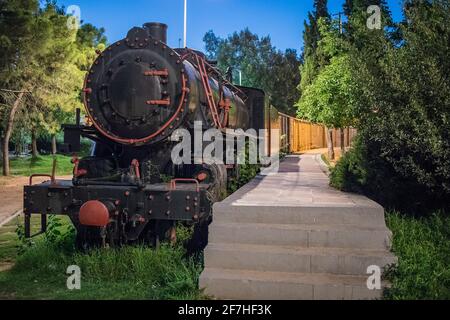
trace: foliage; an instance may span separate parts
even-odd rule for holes
[[[450,83],[448,77],[450,69],[449,54],[450,28],[446,22],[450,18],[449,1],[434,1],[427,4],[417,3],[405,12],[407,19],[400,27],[403,38],[402,44],[393,45],[388,38],[375,37],[371,44],[379,44],[381,51],[369,46],[354,50],[352,54],[353,63],[351,68],[358,90],[356,105],[361,148],[356,148],[354,152],[360,152],[357,158],[361,167],[370,167],[359,187],[386,206],[396,208],[406,212],[424,212],[439,208],[447,208],[450,202],[450,114]],[[353,181],[359,181],[352,172],[347,172]],[[347,158],[340,169],[345,170]]]
[[[330,182],[331,186],[344,191],[362,193],[366,190],[362,188],[368,183],[368,175],[367,171],[372,169],[364,162],[363,151],[364,146],[357,140],[350,151],[345,154],[338,162],[335,167],[330,169]]]
[[[261,164],[251,164],[249,154],[251,147],[255,148],[255,146],[251,145],[251,141],[246,143],[245,149],[245,159],[244,163],[239,165],[238,170],[238,175],[231,178],[228,185],[228,193],[231,194],[235,192],[244,186],[256,177],[260,172],[261,168]]]
[[[164,244],[157,250],[139,246],[130,246],[118,249],[109,249],[93,250],[87,253],[81,253],[74,250],[74,231],[68,226],[69,222],[57,217],[50,217],[48,230],[44,237],[36,239],[34,245],[23,250],[22,254],[16,258],[16,263],[11,271],[0,273],[0,297],[4,298],[14,294],[14,298],[31,299],[93,299],[97,300],[126,299],[204,299],[203,293],[198,289],[198,280],[202,267],[198,261],[188,258],[182,243],[192,235],[192,228],[178,226],[179,243],[175,246]],[[69,291],[66,286],[67,277],[66,272],[67,266],[76,265],[81,268],[81,290]]]
[[[55,1],[46,0],[41,7],[39,1],[29,0],[0,2],[0,113],[2,117],[0,123],[0,131],[8,142],[12,135],[22,143],[30,138],[30,132],[33,140],[40,136],[45,135],[55,136],[61,129],[61,124],[73,121],[75,109],[81,107],[81,90],[85,73],[96,57],[96,51],[105,49],[106,40],[103,29],[99,29],[89,24],[84,24],[78,31],[67,28],[67,18],[62,7],[58,6]],[[7,174],[8,161],[4,161],[4,173]],[[7,149],[7,142],[3,147]]]
[[[232,179],[229,185],[229,190],[228,190],[230,194],[235,192],[255,178],[259,173],[260,171],[260,166],[258,165],[250,164],[246,163],[246,164],[240,166],[239,169],[239,176]]]
[[[328,127],[343,128],[351,125],[353,121],[353,109],[352,109],[354,97],[353,80],[349,68],[349,56],[341,56],[332,59],[331,63],[323,69],[323,70],[310,86],[307,87],[298,105],[299,109],[298,114],[300,118],[308,119],[314,122],[322,123]]]
[[[386,28],[379,30],[369,30],[366,25],[367,15],[365,11],[367,2],[361,1],[347,1],[345,7],[349,18],[342,38],[330,37],[333,33],[320,31],[321,37],[316,51],[329,56],[330,64],[322,68],[313,83],[304,91],[299,103],[299,115],[318,121],[332,120],[331,114],[345,120],[345,113],[340,113],[339,100],[347,108],[359,135],[352,151],[339,162],[331,175],[332,185],[348,191],[363,192],[387,207],[394,208],[411,214],[431,212],[440,208],[448,208],[450,201],[450,84],[448,76],[450,69],[449,54],[450,28],[447,22],[450,17],[449,0],[405,1],[405,20],[397,26],[393,25],[385,1],[380,2],[383,8],[383,23]],[[340,69],[332,66],[344,56],[346,64]]]
[[[308,21],[304,22],[303,40],[304,44],[302,55],[303,64],[300,66],[301,80],[298,88],[301,94],[303,94],[304,90],[312,83],[322,67],[328,64],[330,58],[322,55],[318,49],[320,41],[322,37],[320,30],[319,24],[322,23],[322,25],[327,24],[330,20],[330,16],[327,9],[327,0],[314,0],[314,11],[308,13]]]
[[[440,214],[435,214],[428,218],[415,219],[410,217],[406,217],[396,213],[391,213],[387,215],[387,222],[389,227],[393,233],[393,250],[399,259],[397,267],[388,271],[386,275],[387,279],[391,282],[392,286],[386,293],[385,298],[395,300],[450,299],[450,218]]]
[[[274,105],[281,111],[290,114],[294,114],[295,110],[294,105],[298,98],[298,93],[295,88],[300,80],[298,70],[300,63],[296,50],[288,49],[284,52],[279,51],[272,46],[270,37],[259,37],[246,29],[242,31],[234,33],[226,39],[218,38],[213,31],[209,31],[204,37],[205,47],[208,58],[213,60],[217,60],[219,68],[225,73],[230,67],[236,73],[241,70],[242,75],[242,86],[254,87],[262,89],[271,97]]]

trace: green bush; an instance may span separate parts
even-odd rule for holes
[[[417,219],[403,216],[397,213],[391,213],[387,215],[387,222],[389,227],[393,233],[393,250],[399,259],[397,267],[388,271],[386,275],[387,279],[391,282],[392,286],[386,293],[385,298],[397,300],[438,299],[450,299],[450,218],[441,214],[437,214],[427,218],[421,218]]]
[[[362,148],[359,144],[355,143],[355,146],[341,158],[334,168],[331,168],[330,181],[331,186],[344,191],[362,193],[367,181],[367,171],[364,165],[364,161],[362,158]]]
[[[384,33],[368,32],[365,27],[361,32],[368,37],[363,45],[354,47],[350,50],[352,75],[357,97],[353,103],[359,138],[354,151],[345,156],[332,175],[333,185],[353,191],[361,191],[388,207],[394,208],[411,214],[424,215],[439,209],[450,210],[450,79],[448,75],[450,71],[449,49],[450,27],[447,22],[450,18],[447,1],[418,1],[405,7],[405,23],[398,26],[398,35],[402,37],[397,42]]]
[[[450,203],[450,193],[446,193],[442,188],[434,187],[424,183],[420,183],[415,171],[400,172],[406,168],[394,165],[390,160],[385,158],[383,153],[384,145],[384,140],[375,142],[370,140],[366,140],[362,133],[356,140],[351,150],[339,161],[335,167],[331,169],[330,181],[332,186],[344,191],[360,193],[364,194],[378,202],[388,209],[394,209],[412,215],[426,215],[438,210],[448,211]],[[398,148],[397,152],[402,153],[409,152],[406,150],[402,150]]]

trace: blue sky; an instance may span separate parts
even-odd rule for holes
[[[259,35],[270,35],[273,43],[278,49],[294,48],[300,52],[302,47],[303,22],[312,8],[313,0],[188,0],[189,15],[188,22],[188,46],[197,49],[203,49],[203,36],[208,30],[212,30],[218,35],[223,37],[247,27],[253,32]],[[131,0],[127,1],[109,0],[60,0],[57,2],[65,6],[76,5],[80,7],[82,20],[106,29],[106,34],[110,42],[114,42],[123,38],[131,27],[141,25],[146,22],[163,22],[169,25],[168,38],[169,46],[178,47],[179,41],[183,34],[183,0]],[[401,20],[401,0],[387,0],[395,20]],[[331,14],[341,11],[343,0],[329,0],[329,8]]]

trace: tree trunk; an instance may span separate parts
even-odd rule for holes
[[[32,156],[33,158],[37,158],[39,154],[38,151],[37,144],[37,140],[36,131],[33,127],[31,134],[32,144]]]
[[[334,146],[333,141],[333,129],[327,128],[326,129],[327,133],[327,137],[328,153],[329,160],[334,160],[335,158]]]
[[[52,135],[52,154],[55,155],[56,155],[57,151],[57,146],[56,135]]]
[[[346,151],[345,146],[346,148],[345,137],[345,132],[344,128],[341,128],[340,131],[340,136],[341,152],[341,157],[344,156],[344,155]]]
[[[9,143],[12,133],[14,125],[14,121],[15,115],[17,111],[24,96],[24,92],[20,92],[11,109],[9,112],[8,120],[7,125],[5,131],[5,136],[3,142],[2,149],[3,147],[3,175],[5,176],[9,176],[10,174],[9,151]]]

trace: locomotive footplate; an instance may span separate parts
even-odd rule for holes
[[[30,215],[42,215],[41,233],[46,231],[46,215],[68,215],[77,229],[81,226],[88,226],[105,227],[109,224],[119,223],[125,223],[131,240],[138,237],[148,223],[154,220],[192,222],[197,222],[210,217],[212,210],[212,204],[208,199],[207,190],[210,185],[194,183],[180,179],[171,181],[170,185],[166,183],[140,186],[132,185],[114,185],[110,184],[88,185],[75,185],[70,181],[51,181],[40,184],[24,187],[25,237],[31,237],[30,226]],[[96,208],[102,209],[107,212],[105,225],[95,225],[101,220],[94,216],[99,214]],[[84,217],[79,218],[83,213]]]

